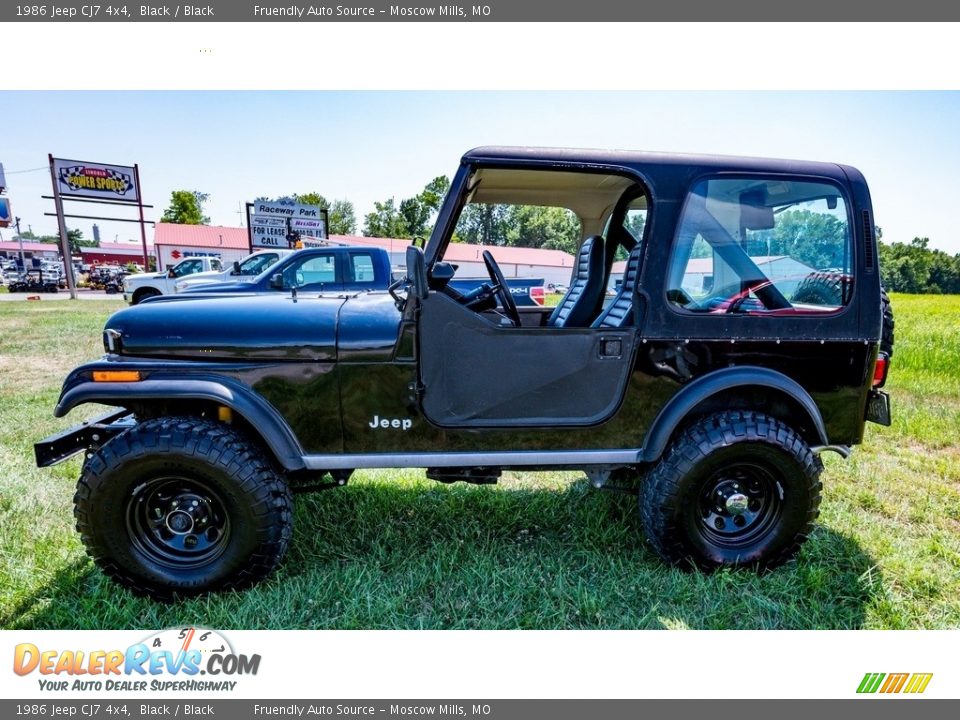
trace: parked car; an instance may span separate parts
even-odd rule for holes
[[[319,248],[307,248],[291,252],[279,262],[271,266],[252,279],[235,279],[230,282],[204,284],[186,288],[178,295],[183,298],[205,295],[236,295],[288,293],[293,289],[299,293],[384,290],[391,284],[391,272],[389,255],[384,249],[376,247],[331,246]]]
[[[107,575],[135,592],[163,598],[251,586],[280,564],[292,536],[293,491],[342,487],[356,468],[425,468],[428,477],[444,482],[494,483],[504,470],[582,469],[594,487],[633,493],[648,541],[665,562],[690,568],[773,568],[793,558],[814,527],[821,500],[822,452],[846,455],[863,440],[866,421],[890,425],[890,402],[883,389],[893,352],[893,313],[881,288],[873,210],[866,180],[855,168],[829,163],[614,151],[487,147],[464,155],[425,249],[408,248],[406,275],[385,291],[308,294],[293,291],[342,279],[342,265],[317,263],[309,271],[323,274],[314,284],[295,254],[263,279],[275,292],[177,302],[158,299],[111,315],[103,332],[105,356],[70,372],[54,413],[59,418],[86,402],[114,406],[106,415],[35,444],[36,459],[42,467],[85,453],[74,505],[78,531],[91,556]],[[457,268],[444,258],[463,208],[472,203],[510,203],[570,208],[584,228],[569,291],[540,327],[525,326],[493,251],[482,253],[489,276],[486,304],[449,289]],[[771,246],[812,278],[802,299],[782,289],[770,262]],[[613,301],[604,303],[614,258],[626,257],[622,279]]]
[[[239,261],[235,261],[230,269],[215,273],[201,273],[187,276],[175,282],[173,287],[175,293],[177,293],[203,285],[225,282],[252,282],[261,274],[277,263],[281,259],[291,254],[294,250],[274,249],[257,251]]]
[[[123,281],[123,300],[133,305],[153,296],[172,294],[174,290],[174,283],[178,280],[187,276],[203,273],[219,273],[223,271],[222,263],[219,257],[207,256],[185,258],[164,272],[152,273],[143,273],[126,276]]]

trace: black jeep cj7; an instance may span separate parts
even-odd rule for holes
[[[55,411],[59,418],[83,403],[104,403],[118,410],[36,444],[37,463],[46,467],[83,451],[85,459],[75,499],[77,527],[89,552],[106,574],[136,591],[162,597],[249,586],[277,567],[291,538],[293,490],[342,486],[356,468],[422,467],[438,481],[494,482],[504,469],[582,469],[595,486],[635,491],[649,541],[664,561],[707,569],[729,566],[773,567],[791,558],[812,529],[821,497],[819,453],[831,449],[845,456],[863,438],[865,419],[889,425],[889,403],[882,387],[892,349],[892,316],[880,284],[872,207],[866,182],[855,168],[825,163],[627,152],[487,147],[464,155],[426,248],[408,248],[406,278],[384,292],[336,294],[279,293],[273,296],[152,300],[112,315],[104,331],[105,356],[70,373]],[[491,281],[466,296],[449,287],[458,267],[443,260],[461,217],[488,208],[514,205],[566,208],[580,224],[581,240],[568,291],[556,308],[517,308],[492,250],[481,252]]]

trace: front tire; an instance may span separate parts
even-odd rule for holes
[[[151,288],[145,288],[135,291],[132,297],[131,305],[136,305],[149,298],[161,295],[161,294],[158,290]]]
[[[640,515],[650,543],[667,563],[710,571],[725,567],[751,566],[760,569],[773,568],[793,558],[811,531],[820,509],[822,464],[805,441],[787,425],[765,414],[750,412],[726,412],[705,417],[682,432],[652,471],[640,493]]]
[[[281,561],[291,538],[293,509],[291,492],[264,452],[228,426],[196,418],[183,417],[148,420],[109,441],[86,460],[75,494],[76,525],[89,555],[109,577],[139,594],[162,600],[251,586],[272,573]]]

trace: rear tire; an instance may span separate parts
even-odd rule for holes
[[[886,354],[888,358],[892,358],[894,349],[894,337],[895,321],[891,302],[885,289],[881,288],[882,327],[882,331],[879,350]]]
[[[822,487],[819,478],[823,466],[806,442],[787,425],[765,414],[739,411],[710,415],[682,431],[650,474],[640,492],[640,514],[650,544],[667,563],[710,571],[725,567],[751,566],[760,569],[773,568],[793,558],[811,531],[818,515]]]
[[[291,538],[293,510],[291,491],[264,452],[228,426],[193,417],[151,419],[113,438],[85,461],[74,500],[77,528],[89,555],[108,576],[136,593],[162,600],[251,586],[272,573],[282,559]]]

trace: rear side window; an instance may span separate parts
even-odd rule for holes
[[[673,249],[667,284],[669,302],[685,310],[700,313],[785,314],[834,312],[848,303],[852,292],[852,241],[847,204],[840,189],[832,184],[799,180],[745,178],[700,180],[688,196]]]
[[[374,264],[371,255],[365,253],[363,254],[350,254],[350,260],[353,282],[361,283],[362,282],[373,282],[375,278]]]

